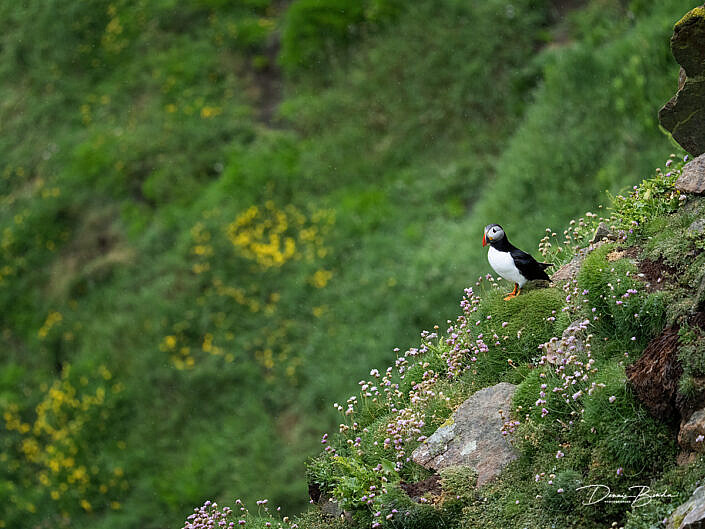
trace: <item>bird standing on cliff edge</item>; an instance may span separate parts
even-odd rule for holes
[[[518,295],[526,282],[530,280],[551,280],[544,270],[553,264],[538,262],[529,254],[515,247],[509,242],[503,229],[497,224],[489,224],[484,228],[483,247],[489,244],[488,261],[495,272],[503,278],[515,284],[514,290],[503,299],[508,300]]]

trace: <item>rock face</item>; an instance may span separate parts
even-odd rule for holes
[[[705,527],[705,486],[699,486],[693,493],[690,499],[675,510],[669,518],[666,525],[667,529],[701,529]]]
[[[600,222],[594,233],[593,237],[590,242],[590,244],[596,244],[604,239],[613,240],[617,240],[617,236],[611,231],[605,222]]]
[[[678,440],[679,444],[683,449],[695,452],[705,452],[705,408],[693,413],[687,421],[683,421],[678,436]]]
[[[675,25],[671,43],[671,50],[676,60],[682,67],[681,75],[685,71],[685,80],[679,80],[679,88],[677,94],[659,110],[659,120],[662,126],[671,132],[674,139],[689,152],[696,156],[705,152],[705,5],[692,10]]]
[[[690,193],[705,194],[705,154],[699,156],[684,166],[681,174],[675,184],[675,189]],[[705,80],[704,82],[704,90],[705,88]],[[705,98],[703,103],[705,106]],[[705,134],[705,130],[701,133]]]
[[[675,59],[683,68],[688,77],[695,77],[705,72],[705,48],[702,43],[705,43],[705,4],[692,10],[681,19],[674,27],[674,33],[671,40],[671,49]]]
[[[575,278],[581,267],[584,259],[593,251],[609,241],[604,239],[612,239],[613,235],[608,230],[606,235],[601,235],[605,232],[600,231],[600,227],[598,227],[592,241],[594,241],[599,235],[600,239],[595,242],[591,242],[587,247],[579,249],[571,261],[561,266],[555,273],[551,275],[551,281],[569,281]]]
[[[696,238],[702,236],[705,232],[705,218],[700,218],[693,221],[687,230],[687,235],[691,237]]]
[[[477,486],[481,486],[497,476],[506,465],[517,457],[513,448],[501,433],[503,422],[499,410],[508,415],[516,386],[508,383],[501,383],[494,386],[480,390],[464,402],[455,412],[447,424],[441,427],[413,452],[412,458],[416,463],[433,470],[460,465],[469,466],[478,473]]]

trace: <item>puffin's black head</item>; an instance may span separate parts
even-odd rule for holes
[[[504,238],[505,236],[504,230],[497,224],[491,224],[486,226],[484,230],[483,241],[483,247],[490,243],[496,242]]]

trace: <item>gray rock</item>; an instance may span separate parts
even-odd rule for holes
[[[340,507],[336,501],[331,497],[326,496],[322,496],[318,503],[322,513],[335,518],[339,518],[344,515],[344,511]]]
[[[671,515],[668,520],[666,525],[667,529],[701,529],[705,528],[705,486],[697,487],[688,501],[677,508]]]
[[[678,90],[675,96],[659,110],[659,121],[664,128],[671,132],[673,138],[691,154],[697,156],[705,152],[705,5],[693,9],[682,18],[674,27],[674,33],[671,39],[671,51],[676,60],[682,67],[679,77]]]
[[[688,77],[695,77],[705,72],[705,5],[693,9],[688,13],[678,22],[674,25],[674,32],[671,39],[671,47],[672,53],[677,62],[682,66],[685,72]]]
[[[569,281],[575,278],[581,267],[583,261],[587,255],[607,242],[604,240],[604,238],[593,244],[591,243],[588,247],[579,249],[571,261],[561,266],[555,273],[551,275],[551,281]]]
[[[705,218],[700,218],[693,221],[687,230],[687,234],[691,237],[695,238],[701,236],[705,233]]]
[[[590,244],[595,244],[604,239],[612,240],[616,240],[617,236],[611,232],[609,228],[605,222],[600,222],[596,229]]]
[[[682,422],[678,435],[678,440],[679,444],[683,449],[698,452],[705,452],[705,441],[696,441],[701,436],[705,436],[705,408],[694,412],[687,420]]]
[[[581,264],[587,254],[586,252],[579,251],[571,261],[563,265],[554,273],[550,276],[552,281],[570,281],[576,276],[580,269]]]
[[[685,192],[699,194],[705,193],[705,155],[701,155],[683,166],[682,172],[675,184],[675,189]],[[703,106],[705,103],[705,96],[703,100]],[[705,111],[705,105],[702,109]],[[705,127],[705,121],[702,126]],[[704,87],[705,90],[705,82]]]
[[[695,78],[687,77],[683,86],[659,111],[658,117],[661,125],[671,133],[674,139],[687,151],[695,157],[705,152],[705,74]]]
[[[448,467],[462,465],[471,467],[477,474],[477,486],[481,486],[496,477],[506,465],[517,457],[513,448],[502,434],[503,421],[498,410],[502,410],[508,418],[512,403],[512,398],[517,386],[507,383],[500,383],[494,386],[483,389],[477,392],[461,404],[446,424],[442,426],[411,454],[413,461],[429,469],[438,470]]]

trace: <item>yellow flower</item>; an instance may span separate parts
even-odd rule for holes
[[[169,335],[164,338],[164,343],[165,347],[169,350],[173,350],[176,346],[177,342],[176,337],[172,335]]]
[[[313,285],[317,288],[321,288],[325,287],[332,276],[332,272],[324,269],[320,269],[313,274],[312,281]]]
[[[214,117],[222,113],[222,108],[218,107],[204,106],[201,110],[200,114],[202,118],[206,119]]]
[[[38,334],[41,339],[45,338],[54,325],[59,323],[64,319],[61,313],[53,311],[54,312],[50,312],[41,328],[39,329]]]

